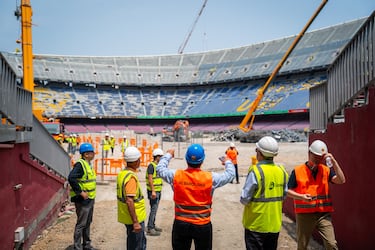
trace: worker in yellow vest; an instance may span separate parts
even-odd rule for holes
[[[74,232],[74,249],[92,249],[90,235],[90,226],[92,221],[96,192],[96,174],[90,162],[94,159],[95,154],[93,146],[88,143],[82,143],[79,150],[82,158],[78,160],[69,174],[68,179],[71,189],[70,191],[71,201],[74,202],[77,216],[77,221]]]
[[[153,156],[153,160],[148,166],[146,173],[146,179],[147,193],[150,205],[150,211],[148,219],[147,228],[147,234],[151,236],[159,236],[162,229],[155,225],[155,221],[159,203],[161,198],[161,193],[163,184],[162,177],[158,176],[156,171],[156,167],[164,153],[161,148],[154,149],[152,154]]]
[[[144,250],[146,249],[145,222],[146,214],[145,202],[140,183],[136,173],[140,165],[141,152],[135,147],[128,147],[125,152],[124,158],[128,166],[117,175],[117,193],[118,215],[118,221],[126,226],[127,234],[127,249],[131,250],[135,249]]]
[[[106,133],[104,139],[102,141],[102,146],[103,156],[101,157],[105,158],[108,158],[109,150],[111,149],[111,145],[109,135],[110,134]]]
[[[279,147],[277,142],[273,137],[265,136],[260,139],[256,144],[256,157],[258,162],[250,167],[244,186],[241,193],[240,202],[245,206],[243,214],[242,223],[245,229],[245,241],[246,249],[277,249],[278,238],[282,223],[282,203],[287,194],[288,175],[283,166],[275,163],[273,159],[278,153]]]
[[[113,157],[115,146],[116,144],[115,139],[113,135],[111,135],[110,138],[110,143],[111,153]]]
[[[129,140],[127,138],[125,134],[123,137],[123,139],[121,143],[121,151],[124,156],[124,153],[127,147],[128,149],[129,145]]]

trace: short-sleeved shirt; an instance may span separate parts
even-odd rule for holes
[[[137,182],[135,178],[133,176],[126,184],[124,188],[126,196],[133,197],[135,197],[137,193]]]
[[[151,164],[149,164],[147,170],[147,174],[150,175],[150,174],[153,175],[155,170],[153,165]]]
[[[296,179],[295,170],[293,170],[290,175],[288,183],[288,189],[293,189],[297,187],[297,181]],[[329,181],[330,183],[332,179],[336,174],[333,168],[330,168],[329,179]],[[317,173],[317,169],[315,170],[311,170],[314,178],[315,180]],[[305,164],[308,168],[307,162]]]

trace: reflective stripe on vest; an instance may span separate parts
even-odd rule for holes
[[[160,178],[157,174],[156,168],[157,164],[154,162],[149,163],[153,166],[154,170],[152,178],[153,180],[153,184],[155,191],[160,192],[162,189],[163,182],[161,176]],[[149,181],[148,176],[149,175],[146,169],[146,182],[147,190],[152,191]]]
[[[79,185],[82,191],[84,191],[88,193],[88,198],[93,200],[96,196],[96,174],[88,162],[83,159],[79,159],[78,161],[81,165],[84,172],[83,176],[79,179],[77,179]],[[71,189],[70,190],[70,197],[74,197],[78,195]]]
[[[308,202],[301,200],[294,199],[295,211],[297,213],[329,212],[333,212],[333,206],[331,198],[329,191],[329,181],[330,169],[324,165],[320,164],[316,167],[318,168],[316,178],[314,178],[310,169],[304,164],[295,168],[295,172],[297,184],[297,186],[294,190],[295,192],[303,194],[307,193],[312,196],[312,200]]]
[[[263,161],[250,167],[249,171],[254,173],[258,186],[254,193],[250,203],[245,206],[242,222],[244,227],[249,230],[262,233],[276,233],[280,231],[282,220],[282,202],[285,195],[285,190],[287,183],[288,175],[283,166],[276,165],[271,161]]]
[[[173,183],[175,207],[175,219],[198,225],[203,225],[210,222],[212,199],[212,174],[201,170],[200,169],[189,168],[185,170],[177,170],[175,174]]]
[[[126,184],[131,178],[135,178],[137,185],[137,191],[133,201],[134,201],[134,206],[138,222],[140,223],[144,221],[146,217],[146,213],[145,202],[141,187],[138,179],[136,175],[132,171],[125,169],[118,174],[117,179],[117,194],[118,216],[118,221],[124,224],[129,225],[133,224],[133,222],[129,212],[128,207],[126,203],[126,198],[123,188]]]

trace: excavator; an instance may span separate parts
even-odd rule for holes
[[[258,91],[257,97],[255,99],[250,105],[249,109],[247,113],[241,122],[239,128],[244,132],[249,132],[253,129],[253,125],[255,117],[254,113],[258,107],[260,102],[262,99],[270,84],[277,74],[291,53],[305,33],[312,23],[317,16],[329,0],[323,0],[317,9],[302,30],[296,37],[293,42],[288,49],[281,59],[276,67],[265,83]]]
[[[168,128],[163,128],[162,135],[162,140],[164,141],[168,141],[181,142],[185,141],[189,139],[189,121],[187,120],[177,120],[173,126],[174,127]]]

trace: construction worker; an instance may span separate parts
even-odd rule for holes
[[[72,139],[73,135],[72,134],[68,134],[70,135],[66,138],[66,142],[68,143],[67,150],[67,152],[70,156],[72,153]]]
[[[110,138],[110,144],[111,152],[112,156],[113,156],[116,143],[115,139],[113,135],[111,135]]]
[[[225,153],[227,156],[232,162],[234,164],[236,177],[236,183],[238,184],[240,183],[239,180],[238,168],[237,157],[239,153],[238,152],[236,148],[234,143],[232,142],[231,142],[229,147],[228,148],[225,152]]]
[[[286,196],[288,175],[283,166],[274,163],[273,159],[278,153],[279,148],[277,142],[273,137],[265,136],[260,139],[256,144],[256,161],[252,159],[253,164],[249,169],[245,184],[241,193],[240,202],[245,206],[243,214],[242,222],[245,229],[245,241],[246,249],[277,249],[278,238],[282,223],[282,202]]]
[[[92,145],[88,143],[82,143],[79,150],[82,158],[78,160],[69,174],[68,179],[71,188],[70,192],[71,200],[75,205],[77,220],[74,232],[74,249],[92,249],[90,235],[90,226],[92,221],[96,192],[96,174],[90,162],[95,158],[94,149]]]
[[[77,136],[76,134],[72,134],[71,141],[72,149],[71,154],[74,155],[75,155],[75,154],[77,150]]]
[[[317,229],[323,240],[325,249],[338,249],[337,242],[335,238],[334,230],[332,222],[331,213],[333,209],[332,201],[329,190],[329,183],[340,184],[344,184],[346,180],[343,171],[332,154],[328,153],[327,145],[322,140],[314,140],[309,147],[308,161],[305,163],[296,167],[291,174],[288,185],[288,196],[294,199],[297,228],[297,242],[299,250],[307,249],[308,244],[313,230]],[[326,166],[331,164],[331,167]]]
[[[125,134],[123,137],[123,139],[121,143],[121,151],[124,156],[124,153],[127,147],[129,147],[129,142]]]
[[[108,157],[109,149],[110,151],[111,147],[109,135],[110,134],[106,133],[104,139],[102,140],[102,144],[103,158],[107,159]]]
[[[157,174],[156,167],[164,153],[161,148],[154,149],[152,154],[153,156],[153,161],[148,165],[146,173],[146,179],[147,193],[150,205],[150,211],[148,219],[147,230],[147,234],[151,236],[159,236],[162,229],[156,226],[155,223],[156,216],[159,202],[160,202],[163,182],[161,178]]]
[[[125,224],[127,231],[127,249],[130,250],[146,250],[145,224],[146,214],[145,202],[140,183],[136,173],[140,165],[141,152],[135,147],[128,147],[125,152],[124,158],[128,166],[118,174],[117,178],[118,222]]]
[[[212,199],[214,190],[232,181],[235,175],[233,163],[225,156],[221,161],[225,166],[225,170],[222,174],[203,171],[201,167],[205,158],[205,153],[203,147],[198,144],[193,144],[188,147],[185,157],[188,167],[185,169],[168,169],[169,162],[174,156],[174,149],[167,150],[166,154],[161,158],[157,167],[157,173],[165,181],[171,185],[174,191],[175,213],[175,217],[172,232],[172,245],[173,249],[178,250],[190,249],[193,239],[196,250],[205,249],[212,249],[212,226],[211,221]]]

